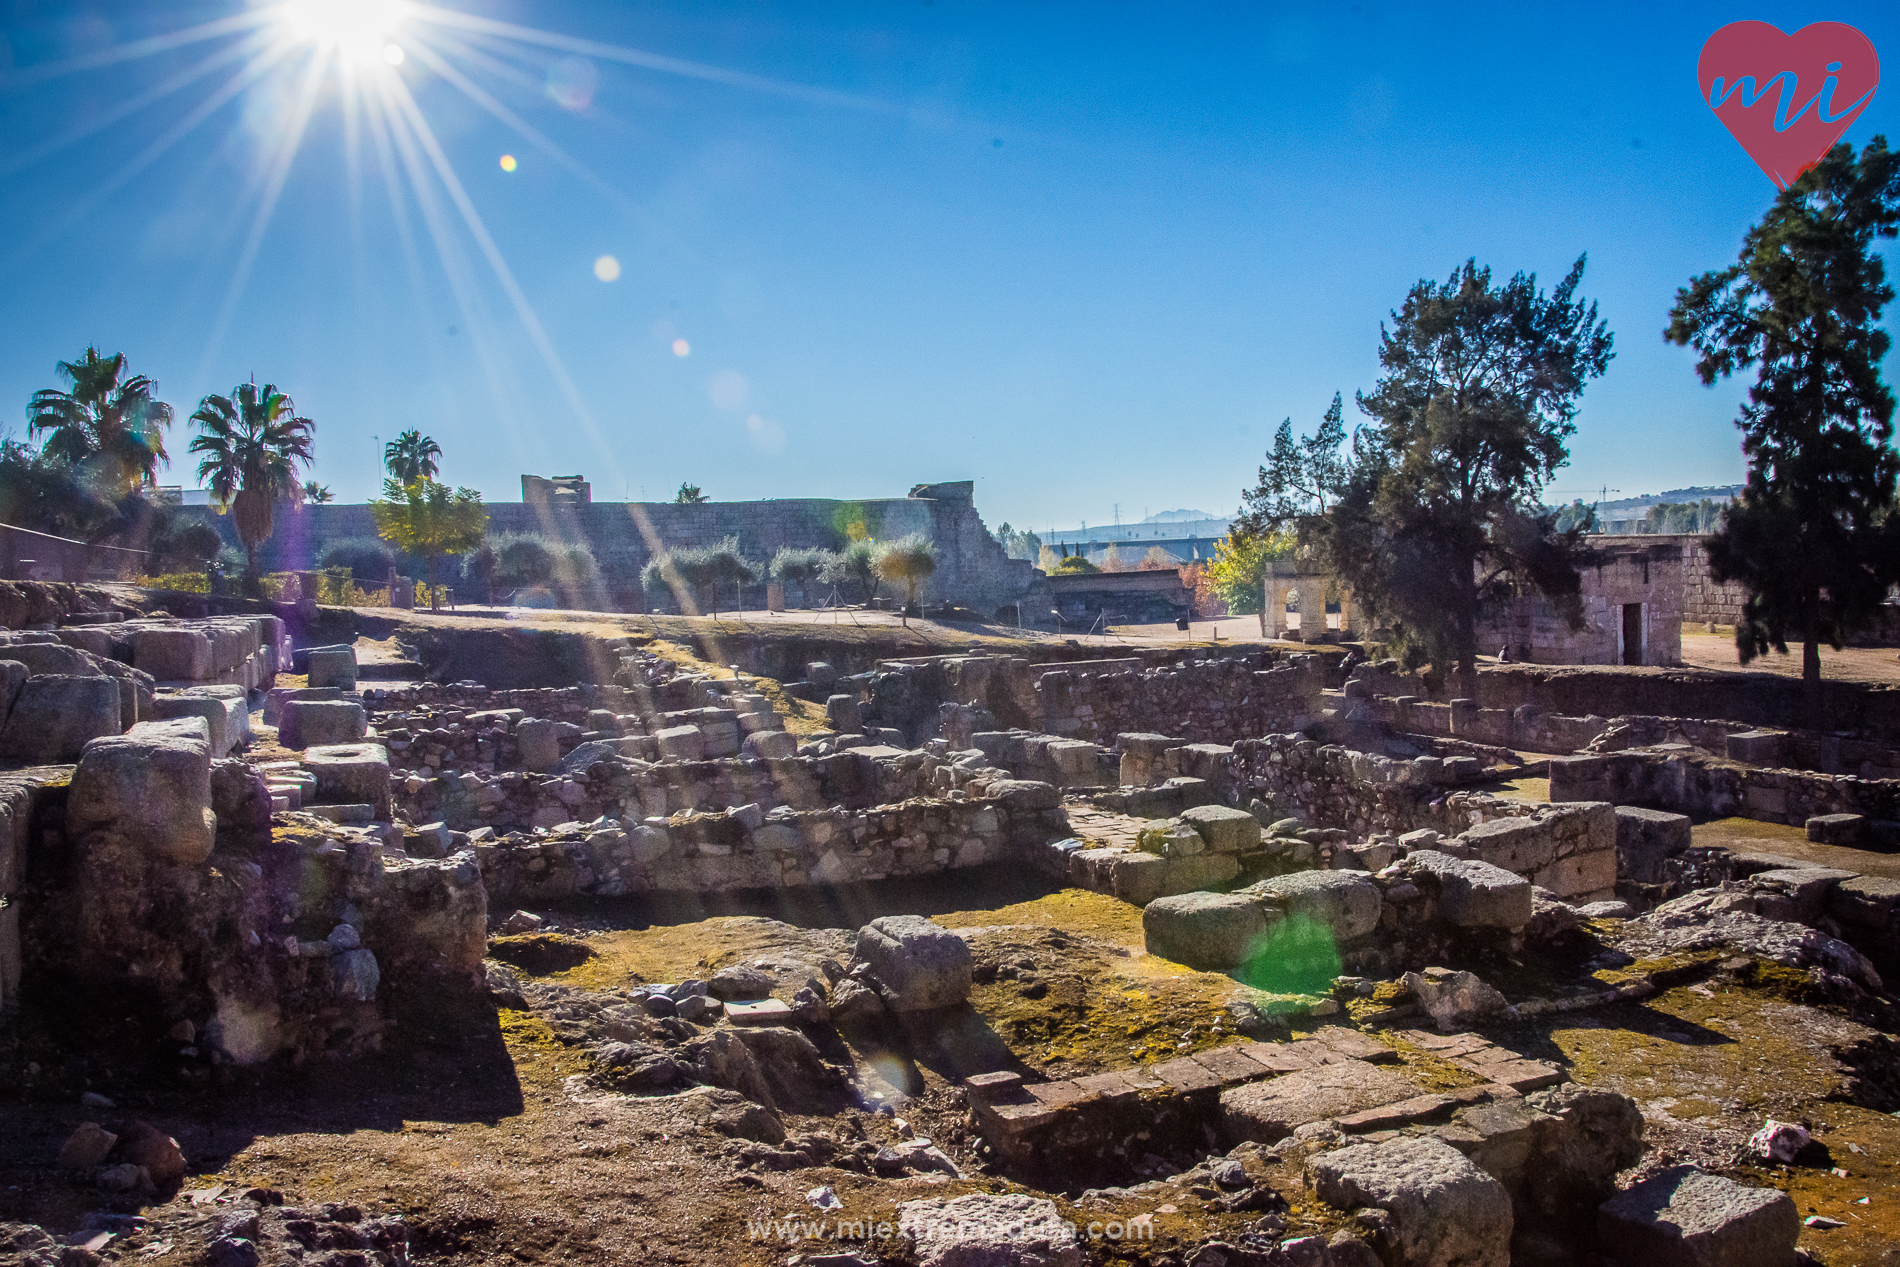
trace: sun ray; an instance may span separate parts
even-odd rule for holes
[[[578,177],[624,212],[644,216],[643,210],[629,197],[617,190],[557,144],[468,78],[421,40],[412,37],[408,45],[417,58],[432,70],[522,137],[537,146],[557,163]]]
[[[0,175],[10,175],[93,134],[155,103],[226,65],[258,51],[269,43],[270,35],[261,32],[209,55],[187,68],[126,100],[105,113],[89,119],[19,151],[0,163]]]
[[[92,192],[72,202],[57,222],[15,246],[0,267],[13,268],[65,233],[161,157],[248,86],[257,81],[296,46],[292,40],[280,39],[259,53],[257,57],[120,168]]]
[[[542,30],[416,2],[407,8],[408,15],[419,20],[501,36],[522,42],[685,77],[799,99],[813,103],[880,113],[902,113],[898,107],[870,98],[790,82]]]
[[[266,174],[259,202],[251,227],[232,272],[225,296],[207,335],[204,353],[196,377],[203,378],[230,322],[246,285],[314,109],[327,58],[322,51],[312,54],[306,66],[291,123],[280,141]]]
[[[0,74],[0,91],[13,91],[72,73],[103,68],[263,25],[276,19],[276,11],[265,9],[213,20],[162,35],[149,37],[60,61]]]
[[[511,362],[492,334],[486,308],[473,281],[469,265],[457,248],[452,225],[438,202],[415,139],[405,119],[394,108],[391,76],[378,80],[377,104],[379,117],[395,149],[476,352],[476,358],[489,385],[493,404],[502,415],[510,444],[520,457],[526,412],[521,406],[521,394],[516,385],[504,379],[501,368]]]
[[[386,77],[391,94],[477,244],[570,407],[593,443],[605,453],[608,449],[598,425],[535,312],[416,103],[400,77]]]

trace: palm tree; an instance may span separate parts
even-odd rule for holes
[[[313,479],[302,484],[301,492],[303,499],[312,504],[324,504],[333,500],[334,495],[329,487],[320,484]]]
[[[710,499],[704,494],[699,486],[682,482],[674,500],[675,504],[691,505],[704,504]]]
[[[162,433],[172,423],[173,411],[168,404],[152,399],[156,384],[144,375],[122,379],[127,360],[122,353],[103,358],[95,347],[88,347],[81,361],[57,363],[57,371],[73,385],[71,393],[48,387],[35,393],[28,406],[29,431],[50,431],[42,451],[83,469],[116,499],[154,481],[158,464],[168,461]]]
[[[437,476],[442,451],[435,441],[412,428],[403,432],[394,440],[385,445],[384,456],[389,473],[402,486]]]
[[[197,472],[221,507],[232,512],[236,529],[246,552],[245,584],[254,592],[258,587],[257,549],[272,535],[274,501],[287,497],[296,486],[297,464],[311,462],[313,421],[297,415],[292,400],[273,385],[248,383],[237,386],[229,396],[207,395],[191,418],[201,429],[189,446],[191,452],[205,454]]]

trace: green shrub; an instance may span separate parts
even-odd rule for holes
[[[322,550],[317,560],[320,569],[327,570],[339,567],[347,568],[352,578],[386,585],[389,570],[397,565],[397,555],[388,545],[378,540],[363,538],[351,538],[332,543]]]

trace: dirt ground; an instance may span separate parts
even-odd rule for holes
[[[1690,633],[1686,627],[1682,637],[1682,659],[1685,666],[1722,671],[1755,673],[1762,672],[1797,678],[1802,676],[1802,655],[1799,646],[1791,646],[1787,656],[1772,652],[1742,666],[1731,635]],[[1900,682],[1900,651],[1893,648],[1848,647],[1838,651],[1823,644],[1820,651],[1823,678],[1834,680],[1883,684]]]
[[[851,1101],[832,1116],[786,1115],[786,1129],[882,1144],[928,1136],[964,1173],[883,1178],[825,1164],[776,1169],[747,1161],[758,1149],[713,1132],[685,1096],[631,1097],[597,1091],[585,1080],[590,1052],[560,1008],[445,1007],[411,999],[389,1051],[365,1061],[226,1075],[209,1087],[128,1064],[50,1068],[60,1036],[29,1027],[25,1042],[47,1065],[22,1095],[0,1100],[0,1221],[27,1219],[66,1232],[103,1206],[147,1220],[106,1245],[106,1259],[151,1264],[196,1263],[215,1217],[249,1188],[270,1188],[301,1209],[352,1208],[405,1220],[415,1261],[434,1263],[783,1263],[793,1251],[899,1248],[874,1236],[904,1200],[974,1191],[1039,1191],[1049,1176],[997,1174],[979,1152],[954,1083],[970,1066],[1015,1067],[1053,1078],[1149,1062],[1233,1040],[1222,1005],[1253,993],[1225,976],[1192,971],[1143,954],[1137,909],[1084,890],[1024,891],[1016,881],[863,894],[866,907],[923,911],[947,927],[975,928],[980,974],[967,1021],[909,1052],[828,1042],[827,1055],[856,1069]],[[1900,1263],[1900,1119],[1845,1098],[1867,1030],[1774,974],[1722,976],[1706,965],[1642,1003],[1550,1016],[1490,1033],[1495,1041],[1636,1097],[1649,1121],[1647,1169],[1689,1160],[1794,1192],[1802,1212],[1839,1220],[1843,1228],[1803,1231],[1802,1246],[1828,1267]],[[684,980],[735,962],[801,963],[843,944],[852,912],[835,907],[671,911],[619,902],[551,914],[594,953],[579,965],[523,978],[572,991],[607,992],[640,982]],[[193,1169],[171,1201],[111,1201],[45,1167],[69,1131],[103,1112],[77,1101],[90,1088],[179,1138]],[[1077,1223],[1148,1219],[1153,1240],[1090,1243],[1090,1263],[1179,1262],[1199,1242],[1244,1231],[1254,1216],[1225,1213],[1187,1176],[1118,1197],[1049,1192]],[[1737,1164],[1737,1146],[1767,1116],[1807,1123],[1821,1143],[1794,1166],[1762,1171]],[[1319,1204],[1294,1167],[1272,1174],[1289,1203],[1287,1233],[1331,1230],[1340,1216]],[[1588,944],[1564,961],[1525,970],[1588,981]],[[860,1223],[874,1233],[871,1245],[829,1239]],[[821,1212],[810,1197],[829,1187],[840,1205]],[[828,1219],[824,1241],[797,1224]]]

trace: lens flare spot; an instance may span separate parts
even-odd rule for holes
[[[593,270],[596,277],[603,282],[614,282],[621,276],[621,266],[617,258],[611,255],[602,255],[595,260]]]
[[[1253,988],[1277,993],[1326,994],[1341,970],[1341,961],[1331,928],[1304,915],[1293,915],[1268,930],[1250,950],[1246,961],[1234,975]]]
[[[715,373],[708,381],[708,395],[714,405],[720,409],[736,410],[744,406],[749,396],[749,385],[744,377],[736,371],[728,369]]]
[[[502,171],[509,173],[516,172],[518,165],[516,158],[510,154],[503,154],[499,160],[499,165]]]
[[[593,62],[581,57],[568,57],[555,62],[547,72],[546,91],[550,98],[569,111],[581,112],[591,105],[597,91],[599,80],[598,71]]]
[[[392,66],[401,65],[405,60],[405,53],[401,46],[391,43],[384,46],[382,51],[383,61]]]
[[[676,357],[683,358],[690,355],[691,349],[689,342],[683,338],[675,338],[671,344],[671,351]]]
[[[777,422],[753,412],[745,420],[748,436],[755,448],[764,453],[776,453],[784,447],[785,437],[782,429]]]

